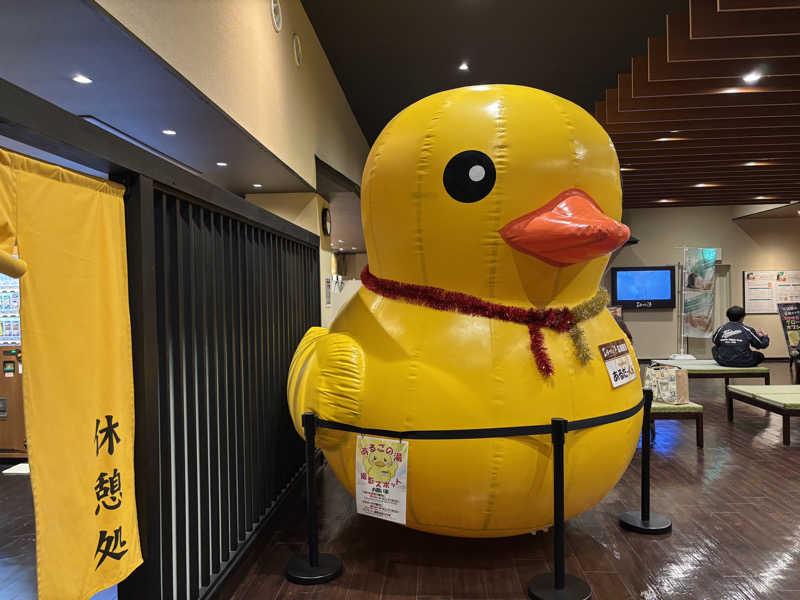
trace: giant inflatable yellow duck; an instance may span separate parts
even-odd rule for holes
[[[480,85],[447,91],[422,99],[397,115],[380,134],[368,157],[362,181],[362,214],[369,264],[362,275],[363,286],[328,329],[311,328],[298,346],[289,373],[288,400],[295,426],[302,436],[301,414],[311,410],[321,418],[367,427],[393,430],[464,429],[546,424],[555,416],[575,420],[624,411],[639,403],[642,393],[637,365],[633,380],[615,388],[598,346],[626,338],[606,309],[607,295],[598,286],[610,253],[630,237],[628,229],[620,223],[621,191],[618,160],[610,137],[589,114],[569,101],[536,89],[510,85]],[[552,524],[552,447],[549,435],[498,439],[409,441],[406,526],[451,536],[490,537],[516,535]],[[567,519],[595,505],[621,477],[635,450],[641,426],[641,413],[608,425],[568,433],[565,449]],[[356,435],[321,429],[317,440],[339,480],[353,494]]]

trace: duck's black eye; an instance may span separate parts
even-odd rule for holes
[[[467,150],[453,156],[445,167],[443,175],[443,182],[446,190],[451,197],[460,202],[469,203],[476,202],[488,195],[495,185],[496,173],[492,160],[484,153],[474,150]]]

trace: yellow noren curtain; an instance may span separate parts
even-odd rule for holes
[[[131,345],[122,187],[0,149],[0,252],[10,254],[16,239],[20,258],[27,264],[27,272],[20,278],[24,411],[35,508],[38,591],[40,600],[83,600],[123,579],[142,562],[135,503],[133,457],[134,417]]]

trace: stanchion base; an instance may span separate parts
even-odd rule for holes
[[[655,535],[669,533],[673,527],[671,521],[666,515],[655,514],[651,513],[648,521],[641,520],[641,511],[636,510],[623,513],[620,517],[620,524],[622,528],[639,533]]]
[[[319,564],[315,567],[310,564],[307,556],[297,556],[292,558],[287,567],[285,574],[287,580],[293,583],[303,585],[312,585],[323,584],[335,579],[341,575],[343,568],[341,559],[336,556],[329,554],[319,554]]]
[[[554,584],[554,573],[544,573],[534,577],[530,582],[528,588],[528,596],[534,600],[590,600],[592,597],[592,592],[590,586],[584,581],[578,578],[568,574],[565,575],[565,585],[563,589],[555,589]]]

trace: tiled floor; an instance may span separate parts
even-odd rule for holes
[[[660,421],[652,465],[654,510],[671,515],[675,526],[671,535],[648,537],[622,531],[616,521],[623,508],[636,508],[639,500],[639,454],[619,484],[597,507],[567,523],[567,569],[590,582],[596,600],[644,599],[649,600],[800,600],[800,418],[793,426],[796,445],[788,449],[781,445],[781,418],[752,407],[737,404],[735,424],[726,422],[721,380],[696,380],[691,383],[692,398],[705,405],[705,449],[695,447],[694,421]],[[527,582],[533,575],[552,569],[552,538],[549,534],[490,540],[469,540],[428,535],[355,514],[352,500],[327,468],[321,476],[320,495],[323,550],[341,555],[346,571],[340,579],[325,586],[306,588],[284,582],[283,570],[291,554],[304,551],[304,509],[298,504],[287,511],[278,530],[243,577],[234,597],[238,600],[285,598],[387,599],[524,598]],[[786,366],[772,363],[773,383],[790,383]]]

